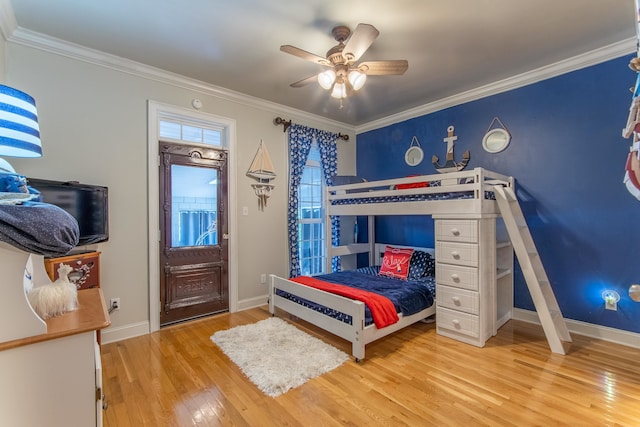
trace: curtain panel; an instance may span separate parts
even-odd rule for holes
[[[318,145],[321,157],[321,167],[326,185],[330,185],[332,179],[337,173],[337,151],[336,142],[339,136],[334,133],[296,124],[291,124],[288,135],[289,151],[289,195],[288,218],[288,230],[290,261],[289,277],[297,277],[301,275],[299,254],[298,235],[298,192],[303,172],[314,139]],[[339,245],[340,226],[338,217],[331,217],[331,244],[335,246]],[[340,257],[332,257],[332,271],[340,271]]]

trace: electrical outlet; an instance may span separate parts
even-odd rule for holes
[[[602,293],[602,298],[604,299],[605,303],[605,307],[608,311],[609,310],[617,311],[617,304],[620,300],[620,296],[616,291],[612,290],[607,290]]]
[[[266,273],[262,273],[260,276],[260,283],[262,284],[266,284],[267,282],[267,275]]]
[[[120,298],[111,298],[110,301],[110,309],[113,310],[119,310],[120,308]]]

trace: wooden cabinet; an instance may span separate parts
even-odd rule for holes
[[[102,400],[100,354],[99,348],[96,344],[96,330],[109,326],[110,321],[101,291],[97,288],[78,291],[79,309],[46,320],[46,333],[0,343],[0,425],[29,427],[52,426],[86,427],[102,425]]]
[[[73,269],[69,276],[70,281],[76,284],[78,290],[100,287],[100,252],[96,251],[79,253],[62,257],[50,258],[45,258],[45,269],[52,282],[58,278],[58,269],[62,263],[71,266]]]
[[[63,263],[70,266],[74,269],[69,273],[68,277],[71,282],[76,284],[77,290],[91,289],[100,287],[100,251],[90,251],[88,252],[82,252],[61,257],[45,258],[44,263],[47,274],[52,281],[54,281],[59,278],[58,269]],[[101,345],[101,332],[97,330],[97,342]]]
[[[465,219],[435,217],[436,259],[436,320],[437,333],[480,347],[484,346],[487,339],[496,334],[499,327],[511,317],[512,295],[512,266],[513,254],[510,245],[496,245],[496,216]],[[498,271],[498,258],[502,269]],[[512,262],[509,266],[509,256]]]

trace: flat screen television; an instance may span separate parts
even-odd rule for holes
[[[29,186],[39,191],[43,202],[58,206],[70,214],[77,220],[80,232],[78,246],[92,244],[107,241],[109,237],[108,220],[108,187],[85,184],[74,181],[65,182],[33,178],[27,178]]]

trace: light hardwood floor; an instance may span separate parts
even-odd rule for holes
[[[336,369],[276,398],[271,398],[261,393],[209,339],[215,331],[258,321],[270,315],[265,307],[221,315],[169,327],[152,334],[102,346],[104,389],[108,406],[104,414],[105,427],[154,426],[478,426],[640,426],[640,350],[572,334],[573,341],[566,356],[551,354],[540,326],[511,320],[481,349],[436,335],[434,324],[418,323],[367,346],[366,359],[359,363],[351,359]],[[350,354],[350,344],[301,321],[292,321],[296,326],[321,338]]]

